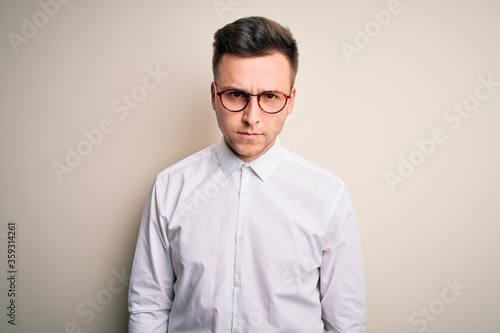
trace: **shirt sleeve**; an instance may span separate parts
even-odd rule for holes
[[[129,288],[128,302],[129,312],[129,333],[166,333],[167,329],[170,311],[174,297],[173,286],[175,277],[172,266],[170,246],[166,230],[166,220],[162,213],[161,205],[163,201],[158,192],[158,185],[155,183],[143,212],[133,263]]]
[[[332,207],[329,230],[324,240],[322,259],[320,271],[320,287],[322,318],[324,325],[324,332],[345,333],[364,333],[366,329],[366,307],[365,290],[362,255],[359,232],[356,216],[347,190],[343,188],[336,196]]]

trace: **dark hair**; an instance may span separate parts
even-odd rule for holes
[[[298,54],[297,43],[289,29],[272,20],[263,17],[253,16],[239,19],[227,25],[216,31],[214,35],[213,49],[212,68],[215,80],[217,77],[217,68],[224,54],[228,54],[246,57],[250,57],[263,56],[278,52],[282,53],[288,60],[290,64],[292,73],[292,86],[298,70]]]

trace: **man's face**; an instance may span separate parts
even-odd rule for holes
[[[283,128],[286,118],[292,111],[296,92],[295,88],[290,92],[292,74],[289,62],[285,56],[280,53],[274,53],[270,55],[259,57],[240,57],[226,54],[222,57],[218,69],[217,88],[212,82],[211,91],[212,106],[215,111],[219,127],[223,134],[226,143],[235,154],[244,162],[248,162],[257,158],[271,148],[277,136]],[[281,112],[274,114],[267,114],[260,109],[256,97],[251,97],[247,106],[241,112],[231,112],[225,109],[216,93],[218,88],[219,92],[229,89],[238,89],[253,94],[258,94],[264,91],[278,91],[291,95],[285,107]]]

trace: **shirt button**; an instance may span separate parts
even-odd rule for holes
[[[247,191],[246,190],[242,190],[241,193],[242,196],[246,196]]]
[[[237,278],[234,282],[234,286],[239,287],[240,287],[241,283]]]
[[[244,236],[243,235],[239,235],[237,239],[240,243],[242,241],[244,240]]]
[[[236,326],[236,327],[233,328],[233,333],[240,333],[241,331],[241,329],[240,328]]]

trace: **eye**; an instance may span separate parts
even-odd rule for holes
[[[266,92],[263,94],[263,98],[267,100],[271,100],[279,98],[279,97],[276,93],[272,92]]]
[[[244,92],[236,90],[231,90],[233,91],[228,91],[226,94],[230,95],[228,96],[235,99],[243,98],[246,98],[246,94]]]

